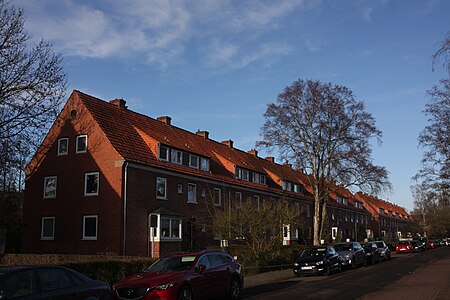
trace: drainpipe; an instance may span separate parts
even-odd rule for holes
[[[123,236],[122,251],[122,255],[126,256],[125,255],[126,247],[126,230],[127,210],[127,179],[128,163],[129,162],[125,161],[124,173],[123,188]]]

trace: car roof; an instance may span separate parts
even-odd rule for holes
[[[199,256],[205,254],[221,254],[230,255],[220,250],[201,250],[203,251],[187,252],[177,252],[171,253],[163,257],[164,258],[178,256]]]
[[[21,265],[17,266],[0,266],[0,273],[1,275],[19,271],[24,270],[31,270],[43,268],[55,268],[67,270],[71,270],[70,269],[62,266],[52,265]]]

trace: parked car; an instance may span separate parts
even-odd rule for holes
[[[391,252],[389,248],[385,242],[383,241],[374,241],[374,242],[380,250],[380,255],[382,260],[390,260],[391,256]]]
[[[430,249],[435,249],[436,247],[436,246],[433,240],[428,240],[427,243],[427,248]]]
[[[93,280],[82,274],[74,270],[68,268],[57,266],[44,266],[26,266],[4,267],[0,267],[0,299],[31,299],[35,300],[40,299],[84,299],[101,300],[110,299],[111,295],[111,290],[109,284],[105,282]]]
[[[418,240],[411,240],[410,242],[414,253],[415,252],[420,252],[425,251],[425,249],[422,245]]]
[[[296,276],[311,274],[321,274],[330,275],[334,271],[341,272],[342,268],[342,262],[340,257],[333,247],[329,246],[318,246],[305,249],[302,252],[299,256],[294,262],[293,271]]]
[[[378,263],[381,262],[381,251],[376,244],[377,243],[372,242],[368,242],[363,244],[362,245],[366,254],[366,262],[372,264]]]
[[[113,294],[116,299],[195,299],[202,299],[219,298],[226,296],[231,299],[238,299],[244,282],[241,265],[230,255],[221,251],[214,251],[210,250],[206,251],[174,254],[161,258],[154,263],[142,273],[130,276],[119,281],[113,286]]]
[[[413,246],[412,246],[410,241],[408,240],[404,240],[406,241],[399,241],[396,246],[396,252],[399,253],[412,253],[413,251]]]
[[[351,266],[352,268],[356,268],[360,265],[362,266],[366,264],[365,253],[364,249],[359,242],[344,242],[340,243],[337,243],[333,245],[334,248],[339,255],[342,259],[342,266]]]

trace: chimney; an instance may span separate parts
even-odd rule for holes
[[[229,148],[233,148],[233,142],[230,138],[229,140],[222,141],[221,143],[228,146]]]
[[[275,163],[275,158],[271,156],[269,156],[265,158],[266,160],[271,162],[274,163]]]
[[[207,131],[202,131],[198,130],[196,133],[197,135],[206,138],[204,139],[208,139],[209,137],[209,132]]]
[[[171,125],[171,117],[167,116],[161,116],[157,118],[157,120],[168,125]]]
[[[284,165],[285,166],[286,166],[292,169],[292,164],[286,162]]]
[[[111,100],[108,102],[116,106],[121,109],[127,109],[126,102],[124,99],[113,99],[115,100]]]
[[[258,150],[252,149],[247,152],[248,153],[257,157],[258,152],[256,151]]]

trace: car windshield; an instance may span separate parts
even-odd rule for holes
[[[322,256],[324,256],[326,253],[327,249],[325,248],[312,248],[310,249],[306,249],[302,252],[301,257]]]
[[[185,271],[192,268],[196,257],[194,256],[176,256],[172,257],[163,258],[158,260],[145,270],[145,272],[149,273],[162,272]]]
[[[384,246],[383,242],[376,242],[377,247],[380,248],[384,248]]]
[[[337,244],[332,247],[334,247],[336,251],[351,251],[352,249],[352,244]]]
[[[364,244],[363,246],[365,250],[371,250],[372,248],[372,244]]]
[[[411,243],[408,241],[399,241],[398,245],[408,245]]]

